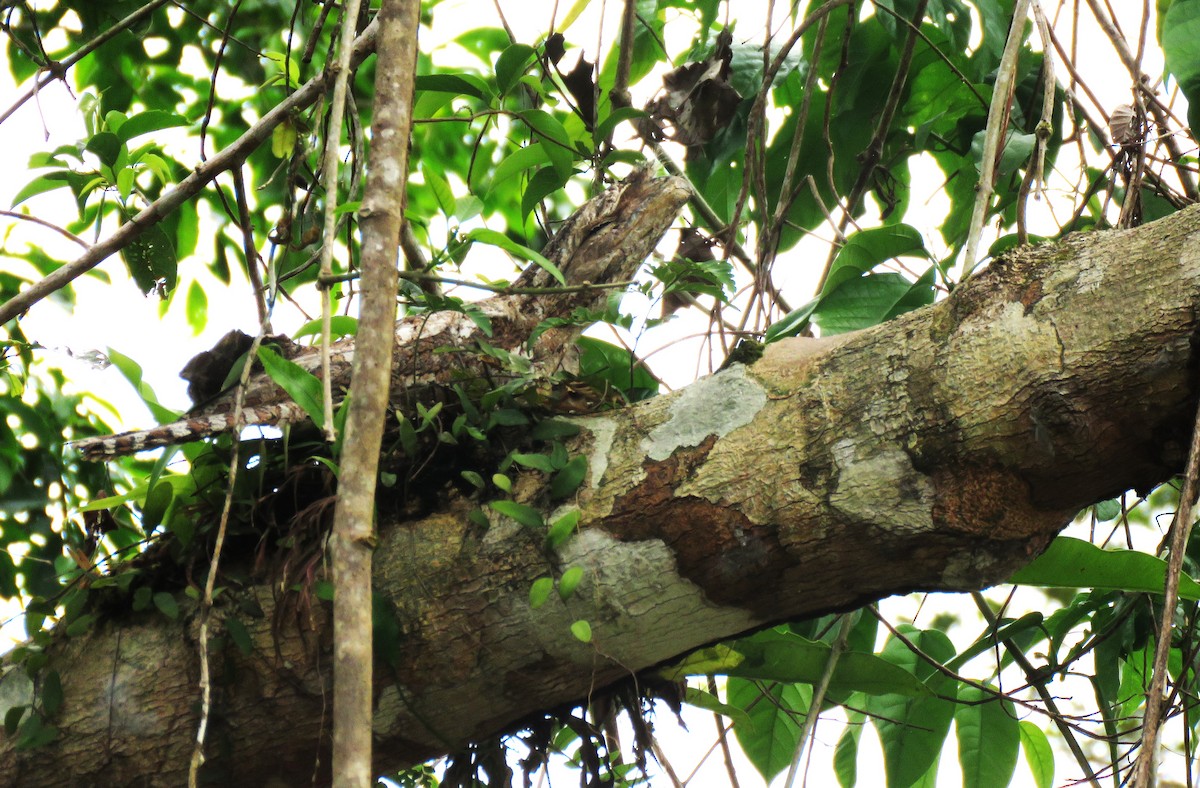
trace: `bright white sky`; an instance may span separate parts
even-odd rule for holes
[[[117,405],[128,428],[149,426],[153,420],[115,368],[97,370],[66,357],[114,348],[137,359],[146,368],[146,378],[166,405],[182,410],[189,406],[184,384],[177,376],[185,361],[234,327],[253,333],[257,327],[254,308],[244,280],[225,292],[204,271],[200,259],[182,262],[180,299],[160,320],[158,299],[145,297],[126,279],[122,263],[114,256],[99,268],[118,284],[111,286],[86,278],[77,281],[78,305],[70,313],[46,301],[34,307],[22,323],[29,336],[45,344],[81,390],[96,392]],[[10,150],[10,166],[0,178],[0,207],[9,207],[13,194],[33,176],[18,166],[31,152],[77,141],[84,134],[73,96],[60,84],[54,82],[0,127],[0,150]],[[657,728],[678,775],[684,778],[713,741],[711,716],[697,713],[687,715],[690,734],[678,729],[669,714],[660,714]],[[1080,47],[1081,70],[1108,110],[1129,100],[1129,80],[1107,44]],[[541,39],[553,0],[502,0],[501,4],[519,40],[532,44]],[[674,351],[651,356],[652,368],[673,386],[684,385],[696,376],[696,342]],[[1,220],[10,245],[19,240],[44,247],[50,254],[69,261],[79,248],[32,224]],[[579,35],[578,30],[603,30],[605,52],[615,31],[619,3],[592,3],[576,24],[574,41],[596,41],[595,34]],[[209,324],[204,332],[194,337],[183,316],[182,290],[194,276],[209,292]],[[438,10],[440,20],[468,20],[476,26],[496,17],[490,0],[447,0]],[[828,763],[841,726],[819,727],[818,746],[808,778],[812,785],[835,785]],[[638,347],[643,354],[678,338],[706,330],[707,320],[694,315],[678,320]],[[925,173],[929,226],[920,225],[920,215],[909,219],[923,231],[932,247],[936,240],[932,221],[941,214],[940,177],[931,171]],[[41,195],[24,204],[37,216],[74,216],[74,204],[64,193]],[[868,764],[882,763],[871,727],[867,726],[860,750],[860,786],[874,783]],[[958,597],[934,595],[926,600],[919,619],[927,623],[942,611],[961,613]],[[728,784],[718,753],[691,785]],[[762,21],[748,18],[747,6],[759,11],[761,4],[738,4],[738,34],[756,38]],[[1116,3],[1127,36],[1138,30],[1138,3]],[[786,282],[786,293],[794,305],[811,296],[811,280]],[[944,757],[938,785],[958,785],[958,768],[952,757]],[[677,25],[668,27],[669,45],[679,52],[687,43],[691,30]],[[918,614],[913,600],[889,601],[889,613],[910,618]],[[0,74],[0,106],[8,106],[17,94],[6,71]],[[278,314],[275,330],[292,330],[304,320],[296,315]],[[193,142],[171,151],[186,165],[198,160]],[[744,786],[762,784],[753,769],[743,762],[737,771]],[[1058,779],[1078,774],[1072,762],[1060,756]],[[1147,73],[1158,74],[1161,64],[1156,48],[1147,55]],[[1022,759],[1014,785],[1031,784]],[[0,266],[22,270],[24,262],[2,257]],[[1083,30],[1085,41],[1100,42],[1094,31]],[[972,637],[974,624],[968,625],[957,637]],[[585,45],[589,59],[595,59],[597,46]],[[599,8],[609,7],[601,27]],[[201,255],[212,245],[200,242]],[[560,18],[570,3],[560,3]],[[639,310],[631,298],[626,309]]]

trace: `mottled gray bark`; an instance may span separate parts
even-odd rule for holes
[[[381,771],[435,755],[706,643],[782,620],[801,618],[916,589],[974,590],[1000,581],[1040,552],[1083,504],[1163,480],[1182,467],[1197,389],[1194,343],[1200,294],[1200,211],[1190,210],[1137,230],[1074,236],[1065,243],[1023,251],[985,272],[943,302],[866,331],[826,340],[790,340],[774,345],[754,367],[737,366],[675,393],[624,410],[578,419],[583,431],[570,450],[589,457],[589,474],[576,497],[563,506],[546,506],[541,476],[532,470],[516,481],[517,498],[553,517],[574,507],[581,511],[580,530],[555,556],[543,551],[539,534],[496,515],[484,533],[466,518],[481,502],[449,496],[435,513],[412,522],[382,510],[374,588],[394,602],[403,632],[396,668],[377,668],[375,727],[376,765]],[[50,662],[62,673],[65,692],[61,743],[35,753],[3,753],[0,783],[60,784],[66,770],[100,784],[179,784],[193,727],[195,652],[187,627],[153,615],[108,621],[87,637],[55,648]],[[285,617],[278,660],[267,624],[274,609],[269,589],[252,592],[269,613],[254,632],[258,649],[248,659],[231,650],[232,680],[223,692],[212,764],[240,784],[299,783],[327,770],[328,710],[327,615],[321,608]],[[586,577],[572,599],[531,611],[527,594],[534,579],[581,566]],[[567,629],[576,618],[591,621],[595,642],[582,644]],[[20,691],[19,678],[3,683],[6,694]]]

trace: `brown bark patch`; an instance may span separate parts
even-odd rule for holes
[[[1039,510],[1031,504],[1029,484],[1007,469],[973,464],[959,464],[952,468],[940,468],[932,475],[935,491],[933,518],[937,529],[951,529],[983,539],[998,541],[1036,537],[1051,538],[1058,529],[1047,530],[1047,519],[1061,523],[1064,513]]]
[[[673,552],[680,575],[697,585],[714,605],[746,607],[761,617],[768,617],[771,611],[762,609],[761,592],[764,576],[779,576],[793,563],[779,541],[774,528],[754,524],[739,511],[721,502],[716,503],[694,496],[675,497],[675,491],[705,460],[717,438],[710,435],[700,446],[678,450],[665,460],[644,462],[644,480],[615,502],[612,513],[601,526],[620,541],[660,540]]]

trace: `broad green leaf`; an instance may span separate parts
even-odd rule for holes
[[[566,284],[563,274],[555,265],[539,253],[514,241],[503,234],[486,228],[478,228],[466,234],[466,238],[471,241],[488,244],[501,248],[516,256],[534,263],[549,273],[561,284]]]
[[[575,531],[581,517],[581,510],[575,509],[558,518],[549,528],[546,537],[546,543],[549,548],[555,549],[565,542]]]
[[[839,785],[843,788],[854,788],[857,782],[857,768],[858,746],[861,735],[864,716],[861,712],[847,711],[848,722],[835,748],[833,766]]]
[[[148,110],[134,115],[126,120],[119,128],[114,130],[121,141],[126,142],[138,136],[167,128],[187,125],[188,121],[184,117],[171,112],[160,110]]]
[[[814,298],[802,306],[793,310],[781,319],[769,326],[764,336],[763,344],[769,344],[783,338],[795,336],[807,327],[814,312],[821,302],[821,298]]]
[[[659,669],[659,674],[669,681],[681,681],[688,676],[725,675],[742,663],[746,657],[725,644],[716,644],[690,653],[687,657],[671,666]]]
[[[309,417],[319,428],[323,428],[324,422],[323,395],[321,381],[314,375],[293,362],[284,358],[269,347],[259,346],[258,357],[269,377],[285,391],[295,402],[301,406]]]
[[[514,461],[523,466],[530,468],[549,474],[555,472],[549,456],[542,454],[531,454],[515,452],[511,456]]]
[[[47,716],[52,717],[56,714],[61,705],[63,698],[63,692],[60,675],[57,670],[49,670],[43,678],[41,688],[41,696],[43,708]]]
[[[142,400],[161,423],[171,422],[178,418],[179,413],[162,406],[159,402],[153,390],[143,379],[143,372],[141,366],[131,358],[109,346],[107,350],[108,361],[120,371],[125,378],[130,382]]]
[[[530,46],[523,44],[513,44],[502,52],[496,62],[495,69],[498,90],[503,95],[509,92],[534,59],[537,52]]]
[[[1161,594],[1164,589],[1166,562],[1153,556],[1141,552],[1124,550],[1104,550],[1082,540],[1060,536],[1053,541],[1044,553],[1012,576],[1007,582],[1018,585],[1067,588],[1113,589],[1134,592]],[[1183,599],[1200,600],[1200,586],[1188,575],[1180,575],[1179,594]]]
[[[503,184],[531,167],[539,167],[550,162],[550,157],[541,145],[527,145],[525,149],[520,147],[504,158],[496,167],[496,173],[492,180],[493,184]]]
[[[734,726],[734,733],[746,756],[765,781],[770,782],[789,765],[797,747],[803,720],[811,701],[811,687],[731,678],[727,682],[727,704],[745,711],[747,721],[736,720]]]
[[[358,322],[357,318],[345,315],[333,315],[331,319],[331,337],[336,339],[348,336],[356,336]],[[304,336],[320,336],[322,329],[322,322],[319,318],[305,323],[291,335],[294,340]]]
[[[172,483],[166,479],[157,483],[149,492],[142,507],[142,528],[148,534],[161,523],[174,497],[174,488]]]
[[[1054,784],[1054,757],[1052,749],[1045,734],[1035,723],[1028,721],[1020,721],[1019,727],[1021,746],[1027,763],[1033,776],[1037,788],[1052,788]]]
[[[194,280],[189,284],[186,301],[186,318],[189,326],[193,332],[193,336],[198,336],[206,326],[208,313],[208,301],[206,291]]]
[[[897,224],[862,230],[850,236],[836,256],[822,290],[822,296],[831,293],[844,283],[859,277],[884,262],[899,257],[913,257],[928,258],[921,233],[907,224]]]
[[[173,244],[161,225],[156,224],[148,227],[131,241],[121,252],[121,256],[136,284],[146,294],[156,291],[166,294],[175,288],[177,273],[177,258]]]
[[[531,608],[537,609],[544,605],[549,598],[554,588],[554,582],[552,578],[548,577],[543,577],[535,580],[531,587],[529,597]]]
[[[36,177],[19,190],[14,197],[11,206],[15,207],[26,200],[33,196],[66,186],[70,186],[70,174],[66,172],[52,172]]]
[[[570,625],[571,632],[578,641],[585,643],[590,643],[592,639],[592,630],[589,622],[585,620],[577,620]]]
[[[1017,717],[1012,703],[975,687],[963,685],[958,692],[960,704],[954,713],[964,788],[989,788],[1009,785],[1017,763],[1020,738]]]
[[[883,747],[888,788],[913,785],[924,778],[936,762],[950,728],[955,709],[954,703],[935,696],[907,697],[897,695],[881,695],[868,698],[865,710],[872,718]],[[952,681],[936,671],[910,650],[904,642],[892,637],[879,655],[890,662],[911,672],[936,693],[944,695],[954,692]],[[928,656],[944,662],[954,656],[954,647],[942,632],[934,630],[921,631],[909,626],[902,626],[900,631]]]
[[[916,295],[923,296],[924,303],[932,303],[934,293],[930,286],[913,283],[899,273],[874,273],[844,282],[837,288],[822,297],[819,305],[812,315],[812,321],[821,327],[821,336],[831,336],[877,325],[896,313],[897,306]]]
[[[120,156],[121,151],[124,144],[120,138],[113,132],[103,131],[92,136],[88,141],[85,150],[94,153],[102,162],[110,167],[115,166]]]
[[[506,500],[499,500],[488,503],[492,508],[501,514],[510,518],[525,526],[533,528],[544,528],[544,522],[540,513],[535,509],[529,506]]]
[[[443,174],[434,165],[422,162],[421,169],[424,179],[438,203],[439,208],[445,216],[453,218],[455,214],[455,198],[449,183]]]
[[[691,686],[685,686],[683,702],[703,710],[723,715],[736,723],[748,724],[749,720],[745,712],[741,709],[726,703],[722,703],[718,698],[707,692]]]
[[[415,82],[416,92],[433,92],[448,93],[456,95],[465,95],[480,99],[489,99],[493,93],[484,80],[473,74],[460,72],[424,75],[417,75]]]
[[[1177,80],[1181,91],[1188,102],[1188,124],[1194,129],[1200,128],[1200,4],[1194,0],[1175,0],[1168,8],[1160,35],[1166,68]]]
[[[562,575],[558,584],[558,591],[560,598],[564,601],[568,600],[574,593],[579,584],[582,580],[584,575],[584,570],[579,566],[568,568]]]
[[[727,673],[740,678],[810,684],[817,684],[826,670],[832,651],[828,644],[790,633],[768,630],[733,643],[733,648],[745,658]],[[923,682],[906,669],[876,655],[854,651],[844,651],[840,655],[829,685],[831,691],[860,691],[872,695],[893,694],[908,697],[930,695],[929,690]]]
[[[227,616],[224,621],[225,630],[234,644],[244,656],[249,656],[253,651],[253,642],[248,630],[242,622],[233,616]]]
[[[582,455],[577,455],[569,460],[566,465],[553,476],[549,488],[549,493],[552,500],[559,500],[572,494],[579,488],[587,474],[588,466],[587,458]]]
[[[179,616],[179,609],[178,604],[175,598],[172,594],[165,592],[154,592],[152,598],[155,607],[168,618],[172,620],[177,620]]]

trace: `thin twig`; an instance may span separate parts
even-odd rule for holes
[[[1178,588],[1188,540],[1193,524],[1193,509],[1200,480],[1200,412],[1198,412],[1191,443],[1179,506],[1171,526],[1170,552],[1164,590],[1162,617],[1159,627],[1151,685],[1146,694],[1141,747],[1132,782],[1135,788],[1145,788],[1153,784],[1155,771],[1155,755],[1161,724],[1163,697],[1172,638],[1172,623],[1178,599]]]
[[[854,615],[842,614],[838,632],[831,646],[831,650],[818,683],[814,688],[804,726],[798,741],[784,784],[785,788],[792,788],[808,741],[815,733],[815,727],[833,674],[846,647],[849,635],[854,623]]]
[[[192,757],[189,765],[188,788],[197,788],[200,768],[205,761],[204,749],[211,706],[211,683],[208,653],[208,630],[213,607],[213,595],[233,500],[240,460],[240,441],[235,439],[232,444],[231,455],[225,498],[217,530],[209,569],[200,603],[198,641],[201,701],[200,716]],[[235,396],[232,432],[236,437],[241,428],[245,392],[254,365],[248,362],[243,367]],[[254,359],[266,332],[264,325],[260,329],[247,354],[248,359]]]
[[[323,93],[327,76],[321,73],[276,106],[226,148],[198,167],[174,188],[163,194],[105,239],[90,247],[89,251],[25,289],[0,306],[0,325],[21,314],[34,304],[62,288],[129,244],[148,228],[155,225],[198,193],[221,173],[238,166],[256,149],[269,139],[275,127],[289,118],[294,111],[309,106]],[[374,20],[355,41],[354,58],[358,63],[373,50],[378,24]]]
[[[65,77],[66,71],[78,62],[123,31],[137,24],[164,4],[169,0],[152,0],[151,2],[130,14],[85,44],[63,60],[55,62],[46,67],[35,78],[33,85],[0,115],[0,124],[6,120],[39,91],[53,80]]]
[[[56,232],[87,250],[91,248],[89,244],[78,236],[59,226],[47,221],[31,215],[13,211],[5,210],[0,210],[0,216],[6,217],[18,220],[31,222]]]
[[[333,82],[329,116],[325,139],[323,174],[326,195],[324,210],[323,242],[319,265],[320,276],[325,277],[331,274],[337,218],[341,130],[346,102],[346,92],[350,69],[350,56],[361,0],[347,0],[343,8],[337,59],[328,69],[333,76]],[[331,443],[336,440],[330,367],[330,358],[332,307],[332,293],[330,288],[320,288],[322,315],[321,338],[321,361],[324,420],[323,426],[325,439]]]
[[[1012,640],[1006,639],[1001,641],[1008,653],[1022,670],[1030,687],[1034,689],[1045,705],[1048,715],[1055,725],[1089,782],[1098,787],[1098,779],[1072,730],[1059,710],[1052,695],[1047,688],[1041,673],[1028,659],[1023,649]],[[994,633],[998,628],[998,622],[987,601],[979,591],[972,592],[972,599]]]

